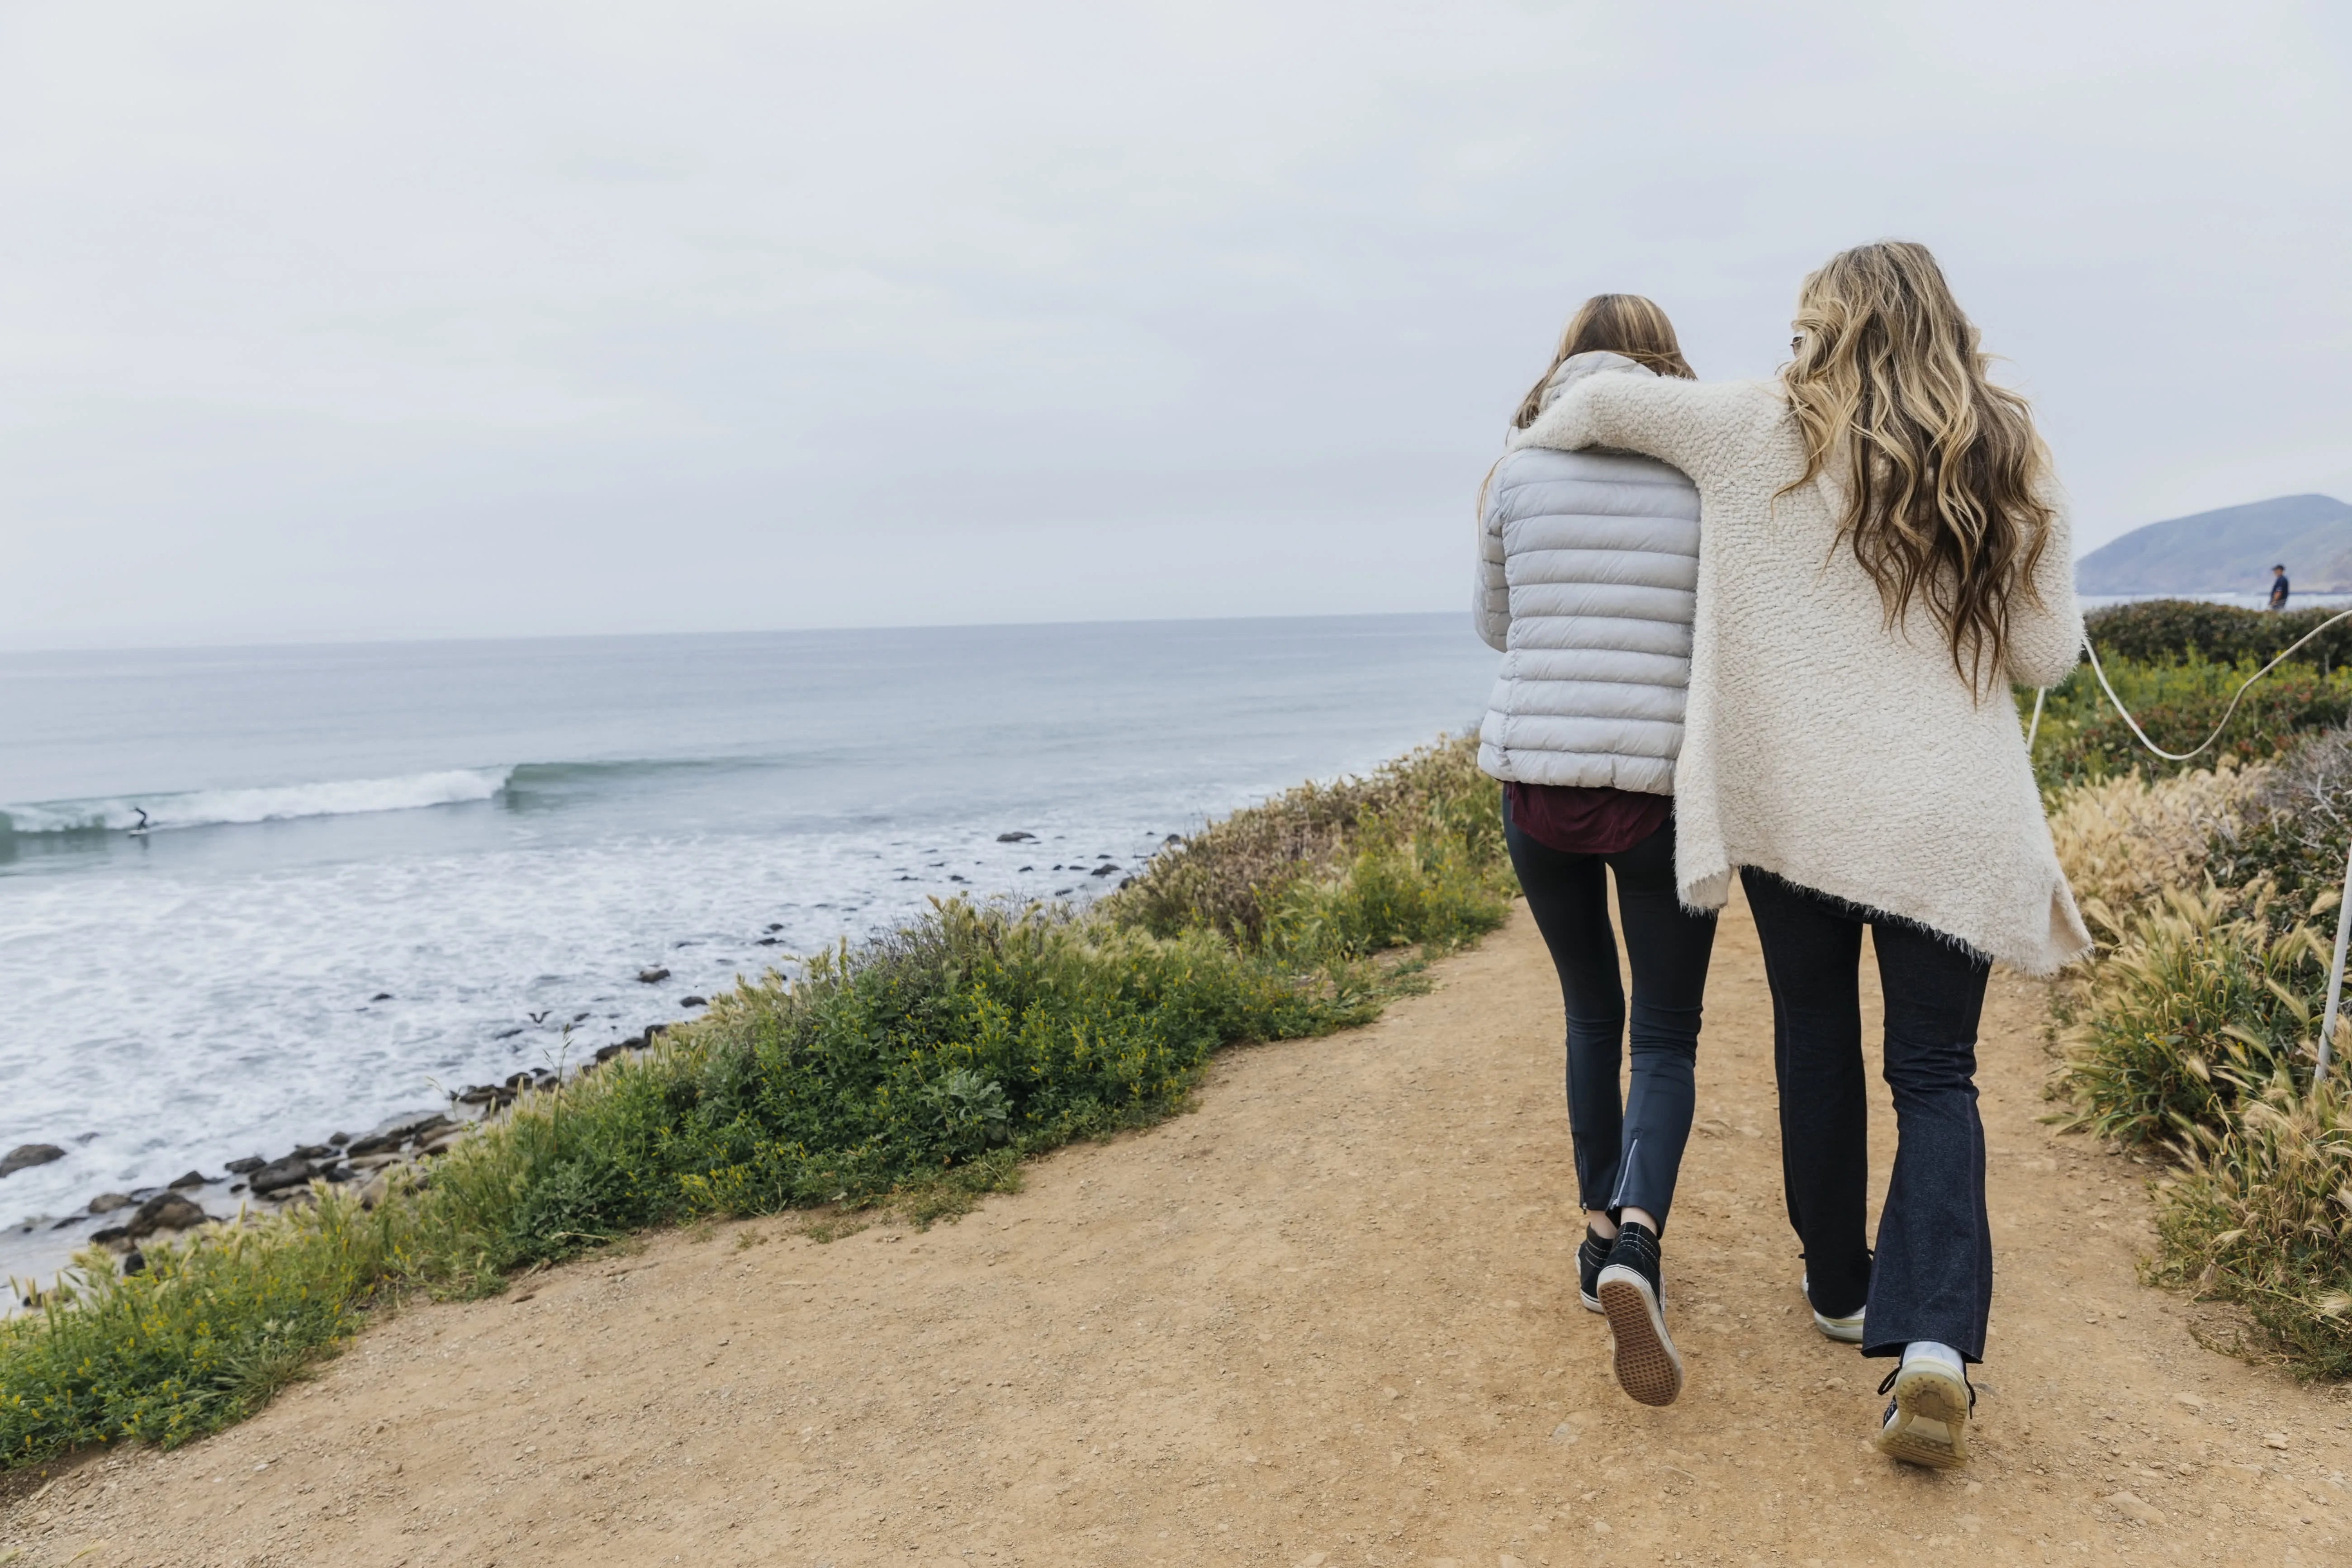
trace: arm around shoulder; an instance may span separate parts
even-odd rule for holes
[[[1761,400],[1770,395],[1759,383],[1700,383],[1646,374],[1592,375],[1567,391],[1513,443],[1571,450],[1596,447],[1636,453],[1663,460],[1696,480],[1734,429],[1764,410]]]

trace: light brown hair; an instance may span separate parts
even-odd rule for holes
[[[1845,491],[1839,535],[1877,585],[1889,628],[1902,621],[1916,600],[1924,602],[1948,642],[1955,668],[1979,695],[1997,689],[2005,669],[2011,608],[2020,599],[2040,603],[2032,577],[2048,541],[2054,512],[2042,497],[2050,463],[2024,397],[1990,383],[1977,329],[1959,309],[1932,254],[1914,242],[1881,242],[1842,252],[1807,278],[1800,289],[1794,358],[1780,375],[1805,445],[1807,469],[1783,494],[1830,472]]]
[[[1566,326],[1553,359],[1526,395],[1512,419],[1514,428],[1528,428],[1540,410],[1542,393],[1564,361],[1580,353],[1601,351],[1616,353],[1662,374],[1696,380],[1696,373],[1682,355],[1673,324],[1661,308],[1645,297],[1611,293],[1591,297],[1577,311]]]

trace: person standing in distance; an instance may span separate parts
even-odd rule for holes
[[[2274,565],[2273,569],[2274,575],[2270,590],[2267,607],[2271,612],[2284,611],[2287,605],[2290,595],[2290,584],[2285,567],[2282,563]]]

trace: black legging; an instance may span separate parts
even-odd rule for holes
[[[1606,855],[1562,853],[1529,838],[1511,821],[1506,797],[1506,839],[1516,872],[1558,971],[1566,1015],[1566,1086],[1580,1205],[1587,1210],[1645,1209],[1664,1226],[1693,1117],[1695,1055],[1717,917],[1685,910],[1676,898],[1672,821],[1625,851]],[[1633,981],[1630,1090],[1620,1110],[1619,1077],[1627,1011],[1609,910],[1604,866],[1614,873]]]
[[[1974,1081],[1976,1040],[1990,962],[1919,925],[1849,906],[1753,868],[1742,871],[1773,997],[1785,1189],[1790,1223],[1799,1234],[1815,1309],[1842,1315],[1866,1302],[1864,1354],[1895,1355],[1913,1340],[1945,1342],[1973,1363],[1982,1356],[1992,1289],[1992,1248],[1985,1202],[1985,1149]],[[1885,1005],[1884,1072],[1896,1111],[1897,1147],[1874,1258],[1866,1242],[1867,1092],[1859,1004],[1858,968],[1863,925],[1871,925]]]

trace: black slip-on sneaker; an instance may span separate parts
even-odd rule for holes
[[[1667,1332],[1663,1315],[1660,1254],[1657,1237],[1645,1226],[1632,1222],[1622,1226],[1597,1280],[1595,1293],[1610,1322],[1614,1341],[1614,1370],[1622,1388],[1636,1401],[1654,1406],[1669,1405],[1679,1395],[1685,1379],[1681,1359]]]
[[[1587,1234],[1577,1253],[1580,1300],[1586,1310],[1598,1313],[1603,1310],[1595,1290],[1599,1276],[1607,1261],[1613,1241],[1601,1237],[1588,1226]]]
[[[1975,1400],[1975,1391],[1965,1376],[1941,1362],[1921,1359],[1902,1363],[1879,1385],[1881,1394],[1893,1394],[1874,1446],[1894,1459],[1927,1468],[1952,1468],[1965,1465],[1969,1458],[1967,1430]]]

